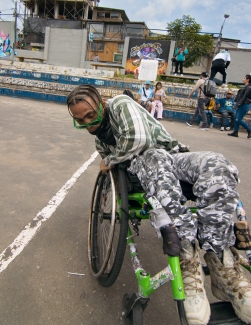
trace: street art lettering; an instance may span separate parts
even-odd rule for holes
[[[142,59],[147,60],[158,60],[158,74],[165,74],[167,67],[170,48],[170,41],[146,42],[142,39],[130,39],[129,44],[127,59],[126,66],[126,74],[130,73],[138,75],[138,68]]]
[[[156,52],[160,55],[163,51],[160,43],[148,43],[146,44],[144,43],[140,46],[136,46],[131,48],[131,54],[130,52],[131,57],[136,56],[136,55],[139,56],[144,57],[144,59],[151,58],[156,58]]]
[[[9,34],[6,34],[2,31],[1,30],[0,37],[0,58],[9,57],[13,52],[13,50],[10,44],[11,44],[9,37]]]

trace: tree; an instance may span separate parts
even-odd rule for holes
[[[202,29],[200,24],[196,23],[195,19],[187,15],[183,15],[182,19],[177,19],[174,21],[167,24],[167,29],[168,31],[166,37],[167,40],[176,40],[176,48],[182,42],[184,42],[189,51],[189,55],[187,55],[184,63],[184,67],[190,67],[203,56],[212,53],[213,47],[214,41],[213,43],[213,38],[211,34],[200,34]]]

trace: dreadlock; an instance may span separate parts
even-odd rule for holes
[[[102,99],[97,89],[94,87],[90,85],[82,85],[78,86],[69,94],[67,98],[67,101],[68,109],[70,105],[75,105],[82,101],[86,102],[87,103],[91,106],[90,104],[87,100],[88,97],[92,99],[95,103],[97,108],[98,107],[99,107],[101,101],[102,103]]]

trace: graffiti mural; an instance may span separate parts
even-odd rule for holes
[[[10,44],[11,44],[9,37],[9,34],[6,34],[2,31],[1,30],[0,37],[0,58],[9,57],[13,52],[13,50]]]
[[[146,42],[146,40],[140,39],[130,39],[129,44],[127,59],[126,66],[126,73],[131,73],[138,74],[138,68],[142,59],[154,60],[158,60],[158,74],[164,74],[167,68],[171,41],[150,41]]]

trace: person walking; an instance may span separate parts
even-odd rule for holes
[[[178,73],[178,69],[180,68],[180,75],[183,76],[183,66],[185,59],[185,54],[186,56],[189,52],[187,46],[186,48],[183,41],[180,46],[181,47],[176,48],[175,53],[175,60],[176,58],[175,65],[175,77]]]
[[[194,114],[189,122],[186,122],[187,125],[191,127],[198,117],[200,114],[202,121],[202,125],[198,128],[201,130],[208,130],[208,126],[207,119],[204,107],[207,106],[208,102],[209,102],[209,98],[205,96],[204,91],[203,92],[205,82],[208,77],[207,73],[206,72],[202,72],[200,76],[200,78],[196,83],[190,94],[189,93],[188,98],[192,98],[191,97],[195,91],[198,91],[198,102]]]
[[[246,138],[251,138],[251,127],[245,122],[243,120],[244,117],[251,108],[251,75],[247,75],[243,78],[244,88],[239,90],[235,99],[236,104],[235,105],[236,110],[234,126],[234,132],[230,133],[228,133],[229,136],[238,137],[238,132],[240,125],[246,129],[248,134]]]
[[[212,128],[213,128],[213,116],[214,118],[213,112],[215,108],[216,104],[215,103],[215,99],[212,97],[209,101],[207,105],[204,107],[207,118],[208,116],[209,122],[209,127]],[[202,126],[203,122],[201,120],[199,126]],[[200,115],[199,117],[199,121],[201,119]]]
[[[222,74],[222,87],[225,87],[226,85],[226,77],[227,75],[226,70],[229,65],[231,61],[231,59],[230,55],[227,50],[223,49],[213,58],[210,75],[210,80],[213,80],[215,76],[217,73],[218,72]]]
[[[222,131],[226,130],[229,131],[229,130],[234,128],[234,121],[236,110],[233,108],[234,104],[233,92],[230,90],[228,90],[226,94],[226,98],[224,98],[216,99],[216,107],[218,110],[219,108],[218,113],[222,115],[221,122],[221,126],[220,130]],[[226,120],[230,115],[231,121],[231,122],[230,126],[226,127]]]

